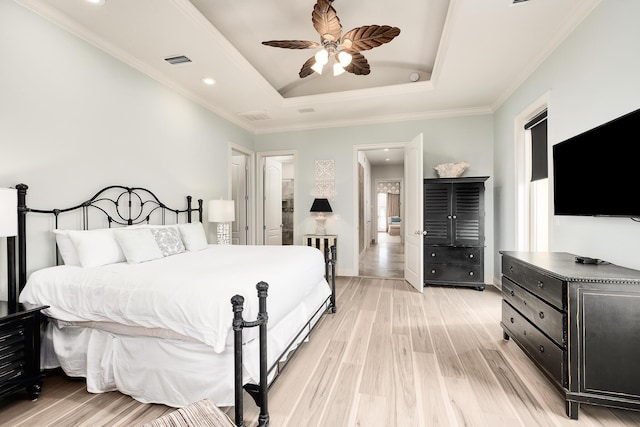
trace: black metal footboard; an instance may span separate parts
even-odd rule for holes
[[[259,326],[259,347],[260,369],[260,379],[258,387],[258,398],[256,401],[260,407],[260,411],[258,423],[258,427],[265,427],[269,425],[268,402],[267,367],[267,328],[268,316],[266,306],[266,301],[268,284],[264,282],[259,282],[256,286],[258,291],[259,305],[257,320],[252,322],[245,321],[242,314],[243,310],[244,298],[239,295],[235,295],[231,300],[234,316],[233,320],[234,340],[234,362],[235,396],[234,400],[235,408],[235,421],[236,426],[241,427],[245,426],[243,418],[243,379],[242,358],[243,354],[242,343],[242,332],[244,328]]]
[[[299,347],[293,348],[292,347],[305,340],[318,322],[318,314],[323,311],[335,313],[337,309],[335,299],[335,277],[336,247],[332,246],[330,250],[325,248],[325,276],[331,287],[331,294],[311,317],[307,323],[302,327],[290,343],[278,357],[273,365],[267,369],[267,329],[268,317],[266,303],[268,284],[262,281],[255,286],[258,292],[259,308],[257,319],[251,322],[243,320],[244,297],[236,294],[231,300],[234,316],[233,320],[234,344],[235,412],[235,426],[240,427],[245,427],[243,416],[243,391],[246,390],[260,408],[258,427],[267,427],[269,423],[268,402],[268,391],[275,383],[280,374],[291,360]],[[259,350],[260,380],[258,385],[252,384],[243,385],[243,345],[242,332],[244,328],[259,326]],[[269,384],[268,377],[273,373],[275,374]],[[286,362],[281,360],[287,355]]]

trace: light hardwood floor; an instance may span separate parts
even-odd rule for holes
[[[400,236],[391,236],[384,232],[379,232],[377,236],[377,243],[364,250],[360,257],[359,264],[359,275],[367,277],[404,278],[404,245],[401,241]]]
[[[569,420],[564,414],[564,402],[560,394],[512,342],[503,340],[500,325],[500,292],[491,286],[482,292],[467,288],[426,287],[422,295],[402,280],[353,277],[338,279],[338,313],[326,315],[274,386],[270,394],[271,427],[330,426],[408,426],[640,426],[640,412],[629,411],[582,405],[578,421]],[[85,392],[84,381],[55,376],[45,378],[42,396],[34,403],[19,395],[4,400],[0,409],[0,426],[132,426],[155,418],[172,409],[161,405],[143,404],[116,392],[95,395]],[[255,425],[256,409],[247,401],[246,417],[250,426]]]

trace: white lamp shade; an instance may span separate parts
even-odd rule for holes
[[[235,215],[234,200],[221,200],[212,200],[208,202],[208,222],[231,222],[235,220]]]
[[[0,188],[0,237],[17,236],[17,190],[9,188]]]

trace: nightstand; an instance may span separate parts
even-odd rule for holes
[[[37,399],[41,391],[42,379],[40,369],[40,321],[42,317],[41,310],[49,306],[24,305],[20,304],[17,308],[12,308],[6,301],[0,301],[0,397],[16,392],[25,387],[29,397],[33,400]]]
[[[308,234],[304,236],[304,245],[314,247],[320,250],[326,257],[325,247],[328,252],[332,246],[336,246],[337,250],[337,235],[326,235]]]

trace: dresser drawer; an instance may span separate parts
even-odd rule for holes
[[[552,340],[547,337],[516,310],[503,300],[502,305],[502,320],[501,324],[503,328],[528,354],[532,359],[536,361],[541,368],[544,369],[553,380],[564,387],[567,387],[566,380],[565,351],[556,345]]]
[[[502,284],[502,290],[503,298],[513,307],[517,310],[532,323],[536,325],[538,328],[562,347],[566,347],[566,337],[564,333],[564,326],[566,315],[552,306],[546,303],[505,277],[503,277]]]
[[[452,264],[438,264],[426,263],[424,269],[424,281],[436,283],[440,281],[453,282],[464,282],[483,283],[484,280],[481,266],[476,265],[468,266]]]
[[[459,264],[467,266],[478,265],[482,264],[483,247],[460,247],[438,246],[426,246],[424,250],[424,259],[425,263],[446,263]]]
[[[562,280],[541,273],[509,257],[503,257],[502,264],[502,274],[510,279],[533,294],[546,301],[560,310],[566,311],[566,306],[562,305],[564,300],[563,296],[564,286]]]

